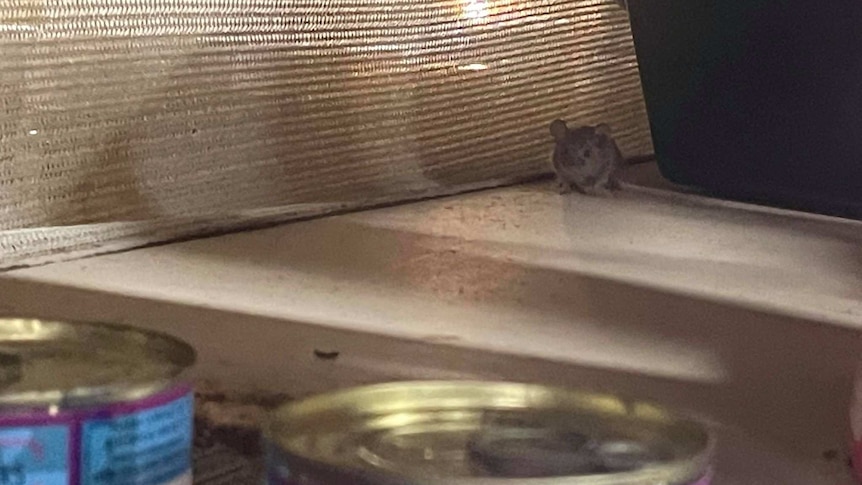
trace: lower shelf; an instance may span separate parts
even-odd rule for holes
[[[858,223],[690,198],[656,189],[626,190],[615,198],[561,197],[548,185],[527,185],[217,237],[7,272],[0,279],[0,309],[5,314],[121,323],[167,332],[190,342],[199,352],[195,376],[250,390],[260,389],[300,396],[360,384],[399,379],[492,379],[568,386],[635,397],[702,414],[745,433],[725,433],[718,464],[718,485],[848,485],[853,483],[841,457],[846,450],[849,400],[862,349],[862,296],[856,272],[862,232]],[[215,467],[230,463],[216,452],[198,463],[200,483],[227,483]]]

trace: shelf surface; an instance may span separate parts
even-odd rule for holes
[[[521,380],[579,386],[634,395],[694,411],[755,437],[782,471],[756,482],[719,476],[720,484],[849,484],[845,467],[824,463],[823,452],[845,448],[848,399],[860,350],[862,319],[862,223],[710,200],[656,189],[629,187],[613,199],[557,195],[548,183],[505,188],[286,225],[263,230],[173,244],[8,272],[0,280],[0,307],[5,313],[122,322],[171,332],[194,343],[201,356],[200,374],[244,385],[302,394],[360,383],[407,378],[477,378]],[[750,453],[733,455],[743,445],[723,452],[739,471]],[[326,353],[339,355],[334,361],[319,358]]]

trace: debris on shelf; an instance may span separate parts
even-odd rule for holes
[[[268,411],[291,399],[284,394],[263,392],[242,392],[224,389],[210,382],[199,382],[196,386],[194,454],[194,485],[258,485],[262,479],[264,467],[260,433],[260,427]]]

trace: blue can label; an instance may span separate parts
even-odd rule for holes
[[[41,411],[0,415],[0,485],[192,485],[193,396],[188,386],[178,386],[158,394],[137,401],[113,403],[84,409]]]
[[[69,485],[70,431],[68,426],[61,425],[36,426],[0,428],[0,485]]]
[[[192,468],[191,459],[193,408],[192,396],[188,395],[174,401],[149,409],[130,414],[99,419],[91,419],[83,422],[81,439],[83,460],[81,470],[81,485],[164,485],[187,473]]]

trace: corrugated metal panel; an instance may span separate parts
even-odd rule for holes
[[[627,15],[613,0],[170,0],[0,0],[0,230],[0,259],[6,267],[83,246],[90,248],[123,247],[244,225],[237,213],[312,202],[359,208],[370,201],[395,200],[455,190],[466,184],[525,178],[545,171],[550,143],[546,124],[555,117],[612,124],[624,151],[633,155],[652,151]],[[296,214],[274,214],[269,219],[288,219]]]

